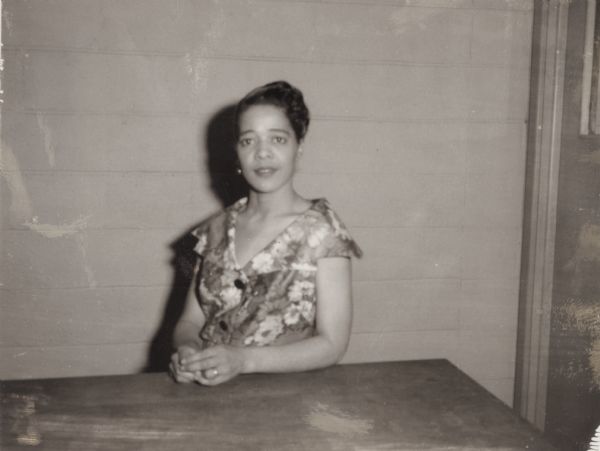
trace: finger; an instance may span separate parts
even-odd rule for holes
[[[213,368],[218,368],[220,363],[218,359],[214,357],[210,357],[200,360],[194,360],[190,362],[186,362],[186,364],[182,365],[182,369],[189,372],[194,372],[206,370]]]
[[[195,376],[191,373],[181,373],[177,375],[175,379],[177,383],[191,383],[195,381]]]
[[[223,371],[220,371],[216,366],[215,368],[211,368],[203,371],[202,372],[203,377],[207,379],[211,379],[211,380],[216,378],[220,375],[224,375],[227,373]]]
[[[178,371],[180,371],[184,369],[182,363],[182,357],[179,351],[171,355],[171,360],[170,364]]]
[[[197,355],[199,351],[191,349],[192,348],[180,348],[177,353],[177,360],[178,364],[183,365],[187,362],[191,360],[197,359]]]
[[[178,353],[181,359],[182,358],[187,358],[196,354],[201,351],[199,349],[191,347],[192,346],[182,346],[178,349]]]
[[[182,359],[182,363],[185,364],[198,361],[209,358],[218,356],[220,351],[215,347],[211,348],[195,352],[187,355]]]
[[[176,353],[171,356],[171,361],[169,364],[169,370],[174,374],[179,372],[182,370],[177,353]]]
[[[200,372],[195,373],[195,380],[202,385],[209,386],[215,386],[227,381],[229,378],[228,376],[220,374],[216,377],[212,378],[209,378],[204,375],[204,372],[200,371]]]
[[[195,378],[193,373],[179,371],[174,374],[174,379],[179,383],[189,383],[194,382]]]
[[[174,379],[176,375],[178,370],[177,367],[178,367],[177,363],[172,360],[169,364],[169,367],[168,367],[170,375],[171,375]]]
[[[211,348],[196,352],[194,354],[187,356],[180,361],[183,365],[187,364],[217,357],[222,354],[220,352],[217,348]]]
[[[195,381],[194,373],[182,371],[177,366],[172,363],[169,367],[171,376],[176,382],[181,383],[189,383]]]

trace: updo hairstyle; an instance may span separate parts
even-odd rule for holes
[[[309,110],[305,104],[302,92],[298,89],[285,81],[275,81],[256,88],[249,92],[237,105],[235,112],[235,119],[236,133],[239,133],[239,119],[244,112],[251,107],[257,105],[272,105],[281,109],[286,116],[295,134],[297,141],[301,142],[304,138],[307,132],[310,120]]]

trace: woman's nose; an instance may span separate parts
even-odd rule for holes
[[[258,147],[257,152],[256,154],[257,158],[266,158],[271,156],[271,150],[269,146],[268,142],[264,141],[265,140],[260,140],[258,143]]]

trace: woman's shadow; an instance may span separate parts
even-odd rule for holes
[[[168,245],[172,251],[172,257],[170,261],[173,273],[171,287],[163,312],[163,319],[151,342],[149,350],[147,364],[143,371],[165,371],[168,367],[171,355],[173,351],[172,338],[175,327],[183,311],[185,300],[191,287],[192,276],[197,257],[193,250],[197,240],[189,233],[199,225],[195,224]],[[206,147],[206,165],[199,165],[208,169],[211,182],[211,188],[223,207],[230,205],[238,199],[247,195],[247,186],[243,178],[237,174],[234,127],[235,105],[228,105],[217,112],[209,121],[204,132],[199,134],[199,148]]]

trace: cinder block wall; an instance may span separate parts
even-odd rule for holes
[[[210,186],[206,152],[207,127],[216,113],[258,84],[283,78],[303,88],[314,116],[296,186],[305,196],[327,196],[351,229],[366,254],[354,269],[355,319],[351,344],[345,362],[446,357],[506,402],[512,401],[515,348],[532,0],[269,1],[83,0],[4,0],[3,19],[4,52],[2,134],[1,378],[49,377],[136,372],[145,366],[150,341],[158,328],[172,283],[170,242],[221,205]]]

